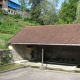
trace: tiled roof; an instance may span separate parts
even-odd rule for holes
[[[71,45],[72,44],[77,45],[75,44],[79,45],[80,43],[80,24],[66,24],[62,25],[51,25],[47,26],[49,25],[41,26],[35,27],[37,26],[31,27],[26,27],[14,36],[8,41],[8,43],[15,44],[31,44],[46,45],[64,45],[62,44],[68,45],[66,44]]]

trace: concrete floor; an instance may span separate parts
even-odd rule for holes
[[[73,66],[60,65],[52,64],[43,64],[42,68],[43,67],[44,68],[45,67],[46,69],[50,69],[53,70],[51,69],[55,70],[54,69],[58,70],[56,69],[61,70],[67,71],[71,71],[75,72],[73,71],[80,72],[80,68],[77,68],[77,67],[73,65]],[[31,67],[36,67],[40,68],[42,64],[43,63],[37,62],[30,62],[27,60],[19,60],[21,61],[17,61],[14,63],[24,64]]]
[[[22,69],[18,69],[16,70],[3,73],[0,73],[0,80],[80,80],[80,73],[67,72],[63,71],[47,70],[43,70],[31,68],[20,68]]]

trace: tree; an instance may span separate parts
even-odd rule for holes
[[[79,0],[77,9],[76,14],[76,21],[75,19],[74,23],[80,23],[80,0]]]
[[[59,21],[58,21],[61,25],[61,23],[65,23],[68,24],[73,23],[73,22],[76,18],[76,16],[77,4],[79,0],[64,0],[64,3],[63,1],[62,6],[59,12]]]
[[[22,13],[23,18],[24,16],[24,12],[26,9],[28,2],[28,0],[19,0],[19,2],[21,7]]]
[[[30,11],[31,17],[34,21],[39,22],[40,22],[39,15],[40,17],[41,11],[41,6],[42,0],[29,0],[29,5],[31,5]]]
[[[58,0],[43,0],[42,4],[41,5],[41,11],[42,9],[41,14],[39,18],[43,21],[43,24],[54,24],[57,20],[57,11],[56,6],[58,2]]]
[[[31,10],[30,11],[32,19],[36,21],[37,22],[41,23],[42,24],[53,24],[55,22],[56,18],[56,10],[55,6],[56,6],[58,0],[29,0],[29,4],[31,5]]]

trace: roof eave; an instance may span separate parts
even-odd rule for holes
[[[12,44],[19,44],[32,45],[59,45],[62,46],[60,45],[65,46],[80,46],[80,44],[59,44],[47,43],[9,43]]]

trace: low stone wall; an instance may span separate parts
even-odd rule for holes
[[[0,50],[0,56],[1,58],[4,54],[5,53],[10,53],[10,50]]]
[[[9,57],[11,57],[10,63],[11,61],[12,63],[13,58],[12,58],[12,54],[10,50],[0,50],[0,62],[1,60],[4,56]]]

